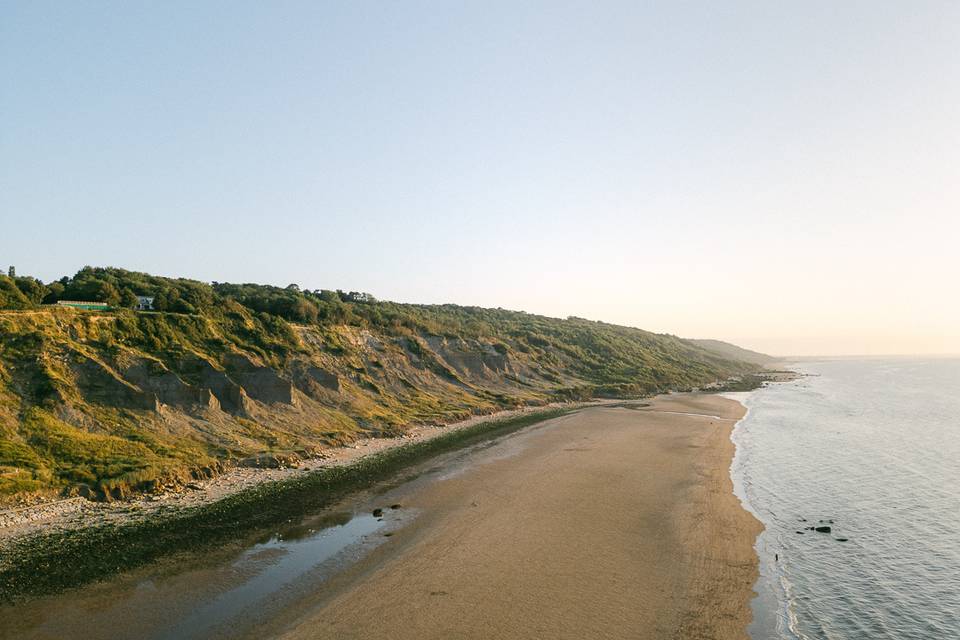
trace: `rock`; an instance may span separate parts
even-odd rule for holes
[[[77,488],[77,495],[83,498],[90,500],[95,500],[97,497],[95,490],[86,484],[80,484]]]
[[[804,535],[804,532],[802,531],[796,531],[797,534]]]
[[[191,482],[186,485],[187,490],[188,489],[195,490],[202,490],[203,488],[200,484]]]
[[[400,509],[402,505],[400,504],[393,504],[389,506],[391,507],[390,508],[394,510]]]
[[[293,386],[291,382],[279,376],[277,372],[255,360],[249,354],[238,352],[225,354],[224,361],[229,377],[238,382],[249,397],[267,404],[280,403],[290,405],[297,405],[297,400],[293,392]]]
[[[817,532],[824,533],[830,533],[832,529],[831,528],[830,526],[822,525],[823,526],[818,526],[813,529]]]
[[[279,469],[291,466],[299,463],[299,456],[295,453],[262,453],[246,458],[240,461],[240,466],[250,468],[275,469]]]
[[[373,516],[378,518],[382,516],[383,515],[383,511],[381,508],[377,508],[372,511]]]
[[[839,537],[835,539],[839,542],[844,542],[848,541],[848,538],[843,538]]]

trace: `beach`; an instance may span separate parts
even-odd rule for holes
[[[0,624],[0,638],[282,638],[286,640],[348,638],[744,638],[751,617],[750,602],[758,572],[753,544],[761,527],[734,495],[729,471],[734,450],[730,431],[746,409],[736,401],[708,394],[673,394],[644,401],[610,402],[555,416],[435,457],[314,513],[199,556],[189,553],[75,590],[15,605],[16,614]]]
[[[284,614],[282,626],[265,625],[256,632],[291,640],[322,638],[745,638],[757,568],[753,543],[762,526],[734,497],[729,471],[734,448],[729,435],[745,409],[737,402],[717,396],[692,394],[658,397],[645,407],[593,407],[533,427],[485,453],[457,473],[399,496],[405,507],[421,512],[412,523],[392,533],[391,540],[321,587],[309,601]]]

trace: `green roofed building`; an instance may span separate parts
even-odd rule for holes
[[[81,309],[92,310],[108,310],[111,308],[108,304],[99,302],[79,301],[72,301],[62,300],[57,302],[57,306],[62,306]]]

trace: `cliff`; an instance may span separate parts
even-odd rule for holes
[[[410,425],[447,422],[504,408],[599,396],[635,396],[700,385],[755,369],[754,365],[730,359],[677,337],[578,319],[562,320],[503,310],[365,302],[337,302],[347,313],[299,323],[245,306],[235,297],[219,296],[197,313],[113,311],[105,312],[46,307],[0,312],[0,498],[24,491],[57,492],[110,499],[215,472],[225,463],[253,464],[276,455],[308,455],[320,445],[348,443],[359,435],[397,435]]]

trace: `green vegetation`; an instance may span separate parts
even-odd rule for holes
[[[779,359],[769,355],[746,349],[733,344],[717,340],[707,339],[696,339],[690,341],[695,344],[709,350],[724,356],[730,359],[753,363],[758,365],[767,366],[774,363]]]
[[[106,499],[122,498],[132,491],[154,491],[189,480],[196,470],[265,453],[309,453],[321,445],[348,443],[360,435],[394,435],[415,424],[447,422],[512,407],[595,397],[638,397],[667,390],[699,387],[754,371],[758,367],[678,337],[576,318],[558,319],[511,311],[449,305],[411,305],[380,301],[365,293],[172,279],[112,268],[87,268],[47,285],[31,277],[0,277],[0,500],[22,491],[88,495]],[[117,308],[108,311],[48,307],[59,300],[102,302]],[[133,312],[136,296],[153,296],[156,311]]]
[[[0,602],[10,602],[23,597],[53,593],[140,566],[169,553],[217,548],[250,533],[268,531],[270,527],[293,520],[329,505],[350,492],[368,488],[436,455],[507,434],[529,425],[568,413],[563,410],[547,410],[504,420],[486,422],[366,457],[350,465],[329,467],[293,479],[260,485],[207,505],[185,509],[140,522],[66,531],[18,539],[0,551]]]

